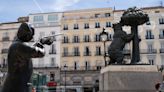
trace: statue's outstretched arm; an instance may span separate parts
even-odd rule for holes
[[[25,54],[26,52],[26,56],[30,58],[34,58],[43,57],[45,55],[45,51],[43,46],[41,46],[43,45],[39,43],[35,43],[33,46],[29,46],[25,44],[20,44],[20,46],[19,46],[22,52],[23,51]]]

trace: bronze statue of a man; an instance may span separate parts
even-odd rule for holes
[[[114,33],[113,37],[113,41],[112,42],[108,48],[108,52],[110,59],[109,65],[110,64],[114,64],[116,62],[118,64],[122,64],[124,56],[123,53],[123,49],[126,43],[130,42],[133,38],[134,34],[132,33],[133,34],[128,34],[122,30],[122,28],[123,24],[121,23],[116,23],[118,24],[113,24]]]
[[[40,42],[36,43],[32,46],[28,46],[25,42],[29,42],[33,37],[34,33],[34,28],[30,27],[27,23],[22,23],[19,28],[18,30],[16,39],[13,42],[9,48],[8,55],[8,68],[7,77],[4,83],[2,90],[2,92],[29,92],[28,88],[28,84],[27,84],[30,80],[32,73],[33,69],[32,62],[31,58],[43,57],[45,54],[44,47],[42,43]],[[50,44],[53,42],[51,41],[49,39],[48,44]]]

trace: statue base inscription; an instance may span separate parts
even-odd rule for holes
[[[157,66],[153,65],[111,65],[102,69],[101,71],[99,87],[100,87],[100,91],[98,92],[155,92],[155,85],[160,82],[162,82],[162,76],[161,72],[158,72]]]

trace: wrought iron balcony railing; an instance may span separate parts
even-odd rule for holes
[[[72,56],[80,56],[80,52],[72,52]]]
[[[162,34],[160,34],[159,37],[159,39],[164,39],[164,35]]]
[[[3,36],[2,41],[9,41],[11,39],[8,37],[4,37]]]
[[[96,51],[95,54],[95,56],[100,56],[104,55],[104,52],[100,51]]]
[[[154,39],[154,35],[146,35],[145,38],[148,39]]]
[[[69,57],[80,56],[80,52],[65,52],[67,53],[62,53],[62,56],[65,57]]]
[[[161,48],[160,51],[160,53],[164,53],[164,48]]]
[[[153,54],[157,53],[157,49],[141,49],[140,52],[142,54]]]
[[[1,53],[4,54],[8,53],[8,49],[2,49]]]
[[[49,54],[56,54],[56,50],[51,50],[50,49]]]
[[[124,55],[130,55],[131,51],[127,49],[124,49],[123,52]]]
[[[68,38],[67,40],[64,40],[63,38],[62,43],[69,43],[69,42]]]
[[[61,70],[63,71],[75,70],[78,71],[92,70],[99,70],[103,67],[101,66],[75,66],[77,67],[73,66],[67,66],[66,70],[65,69],[65,67],[63,66],[61,66]]]
[[[86,56],[91,56],[91,52],[90,51],[88,52],[84,52],[83,55]]]

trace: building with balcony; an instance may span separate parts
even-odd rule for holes
[[[76,67],[67,67],[66,71],[63,66],[62,68],[61,66],[60,77],[60,86],[57,87],[58,90],[62,90],[66,89],[66,91],[71,92],[98,92],[99,90],[99,77],[100,71],[96,70],[95,67],[90,67],[89,71],[88,69],[87,71],[85,66],[81,66],[80,68],[79,66],[79,70],[76,70]]]
[[[99,36],[104,27],[108,33],[108,39],[106,45],[106,51],[112,40],[114,32],[113,33],[112,24],[118,22],[119,22],[124,10],[114,10],[111,8],[98,8],[96,9],[72,10],[63,12],[41,13],[29,14],[28,19],[22,19],[22,17],[18,20],[23,21],[28,21],[34,26],[35,30],[35,35],[33,41],[38,41],[41,37],[58,34],[62,33],[64,35],[54,37],[54,43],[50,46],[45,46],[46,52],[45,57],[37,59],[33,59],[34,69],[35,72],[39,72],[45,75],[52,76],[56,74],[56,67],[59,66],[61,70],[57,69],[57,80],[60,87],[64,87],[65,77],[65,70],[62,69],[64,65],[68,66],[66,73],[66,82],[67,88],[71,89],[77,85],[75,89],[80,90],[95,90],[97,85],[95,85],[98,77],[99,71],[105,64],[104,59],[104,48],[102,40]],[[140,50],[141,62],[143,63],[155,65],[160,65],[164,66],[164,11],[164,7],[158,6],[160,7],[146,7],[141,9],[148,14],[151,20],[143,25],[139,26],[139,37],[141,38],[140,45]],[[7,55],[8,49],[17,32],[18,28],[20,24],[19,22],[12,22],[8,23],[0,23],[0,51],[1,49],[0,58],[0,63],[2,67],[7,65]],[[130,62],[132,49],[132,42],[125,45],[123,52],[125,55],[124,60],[128,63]],[[126,33],[131,33],[130,27],[125,26],[123,28]],[[82,79],[84,81],[78,81]],[[30,43],[31,45],[34,43]]]
[[[10,22],[6,23],[1,23],[0,26],[0,51],[1,49],[0,56],[0,65],[3,67],[7,65],[7,57],[8,49],[15,37],[19,26],[20,26],[21,23],[17,22]]]
[[[112,27],[112,23],[116,23],[119,22],[124,10],[113,10],[110,8],[100,8],[98,9],[92,9],[78,10],[66,11],[63,13],[63,17],[61,21],[61,25],[62,33],[64,33],[64,35],[61,44],[61,53],[62,51],[61,60],[61,66],[67,65],[70,66],[77,66],[75,67],[84,66],[104,66],[103,52],[104,48],[99,35],[102,30],[103,27],[105,27],[107,32],[109,33],[108,38],[107,47],[109,46],[111,41],[112,41],[113,37],[112,37],[114,33]],[[150,62],[149,61],[153,62],[153,64],[161,65],[163,61],[164,60],[162,55],[163,51],[162,49],[164,48],[163,35],[164,31],[163,24],[163,19],[164,7],[160,6],[156,6],[158,7],[146,7],[141,9],[148,14],[150,19],[150,21],[138,27],[139,31],[139,36],[141,40],[140,43],[140,52],[141,60],[139,60],[143,63],[149,64]],[[123,53],[126,55],[124,59],[126,59],[127,63],[130,62],[130,58],[132,50],[132,43],[128,43],[125,47]],[[131,33],[130,27],[126,26],[122,28],[128,33]],[[74,55],[70,53],[75,52]]]
[[[103,49],[103,44],[101,41],[99,34],[102,32],[104,26],[109,34],[109,36],[108,38],[112,39],[113,32],[111,27],[113,19],[113,12],[112,8],[100,8],[98,9],[89,9],[79,10],[65,11],[63,14],[63,16],[61,22],[61,31],[64,35],[61,42],[61,67],[65,65],[69,66],[67,67],[72,67],[77,70],[78,70],[82,69],[79,67],[83,66],[84,70],[85,68],[88,70],[92,68],[90,67],[94,67],[95,69],[99,69],[100,66],[104,66]],[[109,45],[111,41],[112,40],[108,40],[107,45]]]
[[[7,56],[9,47],[14,39],[17,33],[18,27],[19,27],[21,23],[17,22],[10,22],[6,23],[1,23],[0,26],[0,86],[2,85],[4,80],[6,76],[7,70]]]
[[[53,12],[51,13],[39,13],[29,14],[29,23],[33,25],[35,29],[34,41],[38,41],[39,39],[43,37],[48,36],[56,35],[61,33],[60,28],[61,23],[60,22],[62,17],[62,13],[60,12]],[[55,67],[60,66],[60,40],[62,36],[63,35],[58,35],[60,36],[54,36],[53,39],[54,40],[53,44],[49,46],[45,45],[45,50],[46,54],[45,57],[36,59],[33,59],[33,63],[35,68],[38,67]]]
[[[149,22],[146,23],[138,27],[139,34],[140,40],[141,38],[140,45],[140,52],[141,60],[139,60],[143,63],[149,64],[162,65],[164,64],[163,49],[164,43],[163,36],[164,28],[163,24],[164,16],[163,17],[164,11],[164,7],[160,6],[156,6],[158,7],[149,7],[141,8],[144,12],[148,14],[149,18]],[[114,13],[114,22],[116,22],[120,21],[120,17],[121,17],[124,11],[125,10],[115,10]],[[130,33],[130,27],[124,27],[124,30],[128,33]],[[130,48],[128,49],[132,49],[132,45],[130,42],[129,46]]]

